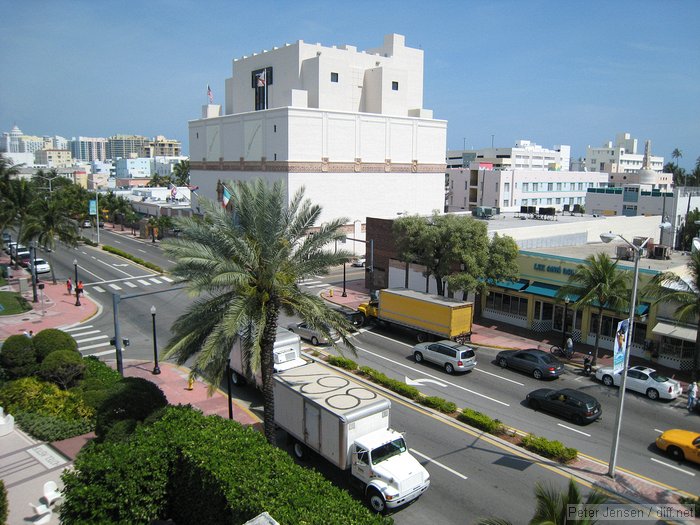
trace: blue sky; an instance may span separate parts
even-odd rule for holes
[[[433,110],[435,118],[448,120],[448,148],[481,147],[495,146],[512,146],[517,139],[528,139],[546,147],[569,143],[573,156],[583,156],[587,145],[599,146],[624,130],[639,139],[641,149],[645,139],[652,139],[652,153],[669,158],[674,148],[682,149],[681,167],[692,168],[700,153],[700,0],[598,0],[370,1],[338,2],[328,1],[268,2],[164,0],[136,1],[0,0],[0,131],[9,131],[15,123],[28,135],[105,136],[116,134],[163,135],[181,140],[188,152],[187,121],[198,118],[210,84],[217,104],[223,101],[224,79],[231,75],[232,59],[300,40],[327,45],[353,44],[361,50],[380,46],[386,33],[405,34],[407,45],[424,49],[424,107]]]

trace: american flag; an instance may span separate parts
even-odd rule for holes
[[[214,103],[213,102],[213,94],[211,89],[209,85],[207,87],[207,94],[209,101],[210,104]]]
[[[177,188],[176,186],[171,184],[171,198],[175,198],[177,194]]]
[[[262,72],[256,75],[257,77],[257,87],[264,87],[266,84],[266,70],[263,70]]]

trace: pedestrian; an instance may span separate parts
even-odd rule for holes
[[[568,355],[572,355],[573,353],[573,349],[574,345],[572,337],[571,338],[570,334],[566,340],[566,351]]]
[[[688,394],[687,411],[693,411],[697,400],[698,392],[698,385],[695,381],[688,384],[687,396]]]
[[[72,282],[70,278],[68,278],[66,282],[66,286],[67,292],[69,296],[72,294]]]
[[[25,329],[23,333],[24,336],[30,338],[31,338],[31,332],[30,332]]]
[[[83,294],[83,283],[81,279],[80,281],[78,281],[76,288],[78,296]]]

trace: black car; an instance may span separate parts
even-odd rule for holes
[[[362,313],[356,310],[340,305],[334,305],[330,307],[343,315],[350,323],[356,332],[362,325],[363,321],[363,317]]]
[[[527,349],[525,350],[507,350],[499,352],[496,357],[496,362],[503,368],[510,368],[522,371],[532,375],[537,379],[559,377],[564,371],[564,367],[562,363],[555,358],[549,353],[536,349]]]
[[[530,407],[536,410],[543,410],[572,420],[577,424],[589,423],[600,417],[602,413],[602,409],[600,403],[592,396],[573,389],[566,389],[556,390],[544,388],[529,393],[526,398]]]

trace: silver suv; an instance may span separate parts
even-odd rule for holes
[[[443,367],[447,373],[451,374],[457,371],[462,372],[466,372],[471,370],[476,366],[477,362],[473,348],[455,342],[450,340],[440,340],[442,341],[420,343],[414,346],[413,354],[415,362],[419,363],[425,360]]]

